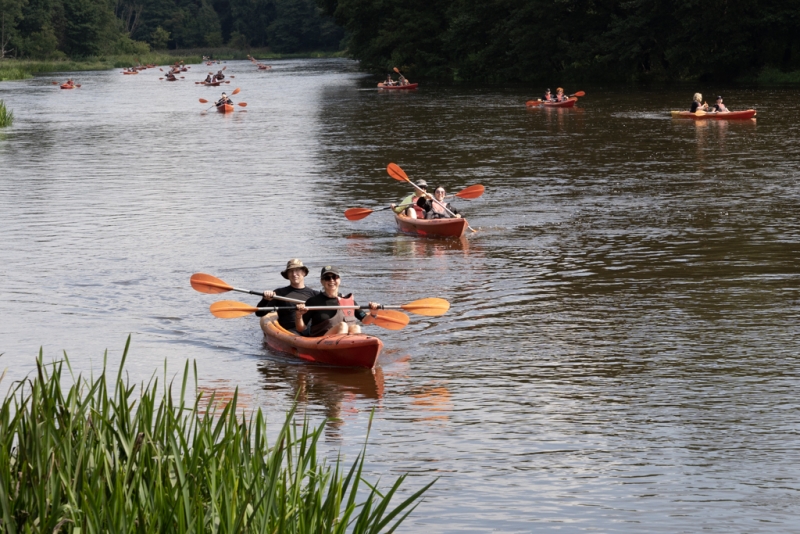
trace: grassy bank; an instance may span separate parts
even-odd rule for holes
[[[393,528],[406,518],[430,484],[393,508],[389,504],[405,477],[400,477],[385,494],[362,479],[364,449],[348,470],[338,461],[331,465],[317,460],[317,445],[324,427],[295,426],[293,412],[289,413],[272,447],[267,444],[266,421],[260,409],[254,413],[237,415],[237,394],[223,407],[212,399],[190,398],[187,393],[189,367],[187,362],[181,384],[165,383],[160,394],[158,378],[137,386],[122,379],[128,351],[129,339],[115,380],[104,368],[99,376],[74,377],[68,359],[45,366],[40,352],[36,375],[13,385],[0,408],[0,532],[257,532],[308,533],[377,532]]]
[[[800,84],[800,71],[794,71],[784,72],[776,68],[764,68],[759,74],[755,81],[760,84],[770,85],[775,84]]]
[[[136,56],[126,55],[105,56],[85,59],[80,61],[68,60],[61,61],[0,59],[0,81],[15,80],[29,78],[39,73],[103,70],[133,66],[139,64],[151,64],[164,65],[183,60],[188,64],[201,62],[201,56],[194,56],[187,54],[150,53]]]
[[[14,118],[13,113],[7,109],[3,100],[0,100],[0,128],[11,126],[13,123]]]

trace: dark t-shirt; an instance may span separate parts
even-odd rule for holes
[[[334,317],[340,310],[333,309],[329,310],[309,310],[303,316],[303,320],[307,326],[317,325]],[[338,298],[333,298],[329,297],[324,293],[321,292],[308,299],[305,303],[306,307],[321,306],[339,306]],[[363,310],[354,310],[355,317],[361,322],[368,314]],[[354,301],[354,305],[358,306],[358,303]]]
[[[295,315],[294,304],[275,299],[269,300],[263,298],[256,307],[268,307],[275,306],[291,308],[278,310],[278,322],[283,328],[291,330],[295,328]],[[319,291],[306,287],[298,290],[290,285],[275,290],[276,295],[297,300],[305,301],[319,294]],[[260,311],[255,314],[261,317],[270,312],[264,311]]]
[[[693,101],[691,107],[690,111],[691,113],[695,113],[702,105],[699,102]]]

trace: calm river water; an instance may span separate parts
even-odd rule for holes
[[[207,69],[196,64],[180,83],[159,82],[157,69],[126,77],[118,71],[74,73],[82,88],[65,92],[50,83],[68,74],[0,84],[0,97],[16,115],[16,125],[0,131],[0,368],[8,371],[0,390],[29,373],[41,346],[48,362],[67,352],[76,371],[100,370],[105,349],[114,370],[129,333],[133,338],[128,370],[133,381],[180,373],[186,361],[197,361],[200,387],[228,393],[239,387],[246,408],[261,407],[277,426],[295,399],[316,424],[329,416],[324,439],[331,455],[340,450],[351,461],[363,445],[372,409],[367,478],[389,483],[409,471],[408,491],[440,478],[402,528],[403,532],[784,532],[796,528],[800,509],[800,418],[797,389],[800,384],[800,182],[800,93],[794,89],[753,89],[713,86],[637,89],[594,86],[566,87],[587,92],[574,110],[524,108],[543,88],[423,87],[409,94],[383,94],[347,60],[279,61],[266,73],[245,62],[227,62],[240,106],[233,115],[203,114],[198,98],[217,98],[221,90],[195,85]],[[299,363],[264,348],[256,317],[217,320],[208,313],[209,303],[226,298],[257,303],[239,292],[214,297],[191,290],[189,275],[204,271],[242,288],[265,290],[285,285],[279,273],[292,256],[311,266],[310,286],[317,287],[320,266],[336,263],[343,271],[343,288],[365,301],[399,304],[427,296],[447,298],[453,309],[439,319],[415,316],[403,331],[377,330],[387,346],[376,373],[344,371]],[[487,191],[478,201],[453,201],[478,231],[462,240],[428,240],[399,235],[386,210],[352,223],[342,215],[350,207],[382,208],[409,191],[385,172],[388,162],[453,192],[480,182]],[[668,110],[687,107],[695,90],[722,94],[731,109],[758,108],[757,121],[672,121]]]

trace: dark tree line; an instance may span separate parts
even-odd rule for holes
[[[325,16],[314,0],[0,0],[0,57],[14,56],[40,59],[93,56],[103,53],[118,54],[143,53],[150,46],[155,49],[174,48],[199,48],[228,46],[241,49],[252,47],[268,47],[273,51],[281,53],[304,52],[316,50],[338,50],[344,36],[343,30],[335,25],[330,17]]]
[[[800,70],[800,2],[794,0],[528,0],[319,0],[324,9],[348,32],[348,49],[367,69],[384,73],[394,66],[403,66],[415,76],[460,80],[521,81],[558,78],[625,79],[683,79],[687,78],[730,79],[752,74],[767,66],[787,70]]]

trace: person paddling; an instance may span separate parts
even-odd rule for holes
[[[690,113],[695,113],[699,110],[703,111],[707,111],[709,105],[705,104],[701,104],[702,100],[702,93],[695,93],[693,97],[693,101],[690,108]]]
[[[564,89],[560,87],[558,87],[556,91],[555,100],[557,102],[563,102],[567,100],[567,98],[564,94]]]
[[[352,295],[342,296],[339,292],[341,281],[339,269],[333,266],[324,266],[321,271],[322,293],[310,298],[303,304],[297,304],[295,314],[296,330],[302,332],[307,331],[306,337],[325,337],[334,335],[353,334],[361,334],[361,328],[357,321],[367,324],[371,324],[371,318],[366,311],[358,309],[314,310],[306,310],[307,307],[324,306],[358,306]],[[381,307],[379,303],[369,302],[369,308],[375,310]]]
[[[453,218],[462,218],[458,211],[448,203],[445,202],[446,192],[444,187],[440,186],[435,189],[433,199],[427,199],[423,204],[426,219]]]
[[[174,81],[177,79],[173,73],[171,72],[167,72],[166,75],[166,79],[170,81]]]
[[[384,86],[393,86],[395,85],[395,81],[393,79],[391,75],[391,73],[390,73],[388,74],[387,75],[387,79],[383,82]]]
[[[413,219],[424,218],[425,213],[420,203],[424,204],[426,197],[431,197],[426,192],[427,188],[427,184],[425,180],[417,180],[415,191],[400,201],[400,205],[392,204],[389,207],[398,214],[402,214]]]
[[[284,270],[280,273],[283,278],[289,280],[290,285],[270,291],[264,291],[262,300],[256,306],[260,308],[275,306],[288,306],[285,302],[273,298],[277,296],[298,300],[305,301],[319,294],[319,291],[306,287],[304,281],[309,271],[300,259],[295,258],[288,261]],[[278,323],[287,330],[297,333],[295,319],[295,309],[278,309]],[[262,317],[269,312],[265,310],[256,312],[257,316]]]
[[[209,73],[206,78],[204,83],[212,83],[214,82],[214,78],[213,78],[211,73]]]
[[[225,92],[223,92],[221,98],[217,101],[215,105],[218,107],[224,105],[224,104],[233,105],[233,103],[229,98]]]
[[[409,85],[410,85],[410,82],[401,74],[399,74],[399,78],[397,86],[398,85],[402,86]]]
[[[219,70],[215,76],[215,77],[218,81],[222,81],[225,77],[221,70],[220,71]]]
[[[724,105],[722,96],[718,96],[715,105],[713,106],[714,112],[729,112],[730,110]]]
[[[548,88],[547,88],[542,98],[542,101],[545,102],[551,102],[553,99],[551,95],[551,90]]]

